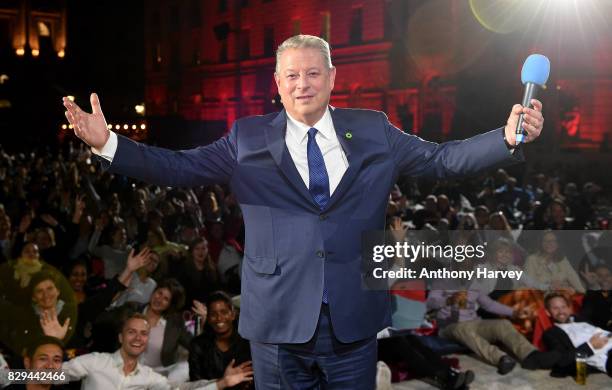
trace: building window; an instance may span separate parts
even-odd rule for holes
[[[227,12],[228,8],[227,0],[219,0],[218,7],[218,12],[221,13]]]
[[[240,44],[239,49],[240,47],[240,59],[246,59],[250,58],[250,30],[246,29],[240,31]]]
[[[272,26],[265,26],[264,29],[264,56],[268,57],[274,55],[274,30]]]
[[[321,30],[320,37],[328,42],[329,42],[330,38],[331,22],[331,15],[329,11],[326,11],[321,14]]]
[[[294,19],[292,22],[292,27],[293,35],[297,35],[301,34],[301,20],[297,19]]]
[[[363,14],[363,10],[360,6],[359,8],[353,8],[351,15],[350,23],[349,42],[352,44],[357,44],[362,42],[362,34]]]

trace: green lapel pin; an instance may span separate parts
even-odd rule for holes
[[[349,131],[348,130],[345,134],[345,138],[349,140],[352,138],[352,133]]]

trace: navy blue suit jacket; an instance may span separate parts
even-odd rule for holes
[[[244,118],[236,121],[228,135],[209,145],[189,150],[175,151],[149,146],[120,137],[110,171],[159,185],[183,187],[221,183],[230,185],[238,200],[244,216],[246,237],[242,277],[241,309],[239,331],[244,338],[264,343],[304,343],[314,335],[320,313],[324,279],[328,289],[331,318],[336,337],[343,342],[351,342],[371,337],[390,323],[390,297],[385,291],[363,291],[361,283],[361,235],[364,230],[384,230],[386,209],[389,193],[399,175],[422,176],[433,178],[455,178],[519,161],[522,157],[511,155],[504,143],[501,128],[465,140],[436,144],[405,133],[391,125],[384,113],[370,110],[330,108],[337,136],[350,164],[324,210],[318,210],[299,174],[285,144],[286,112]]]

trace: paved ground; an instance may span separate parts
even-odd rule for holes
[[[549,372],[543,370],[531,371],[525,370],[517,366],[512,372],[504,376],[497,375],[495,368],[484,363],[470,356],[464,355],[458,355],[462,369],[470,369],[475,372],[476,378],[470,387],[471,390],[568,390],[572,389],[591,390],[607,390],[612,389],[612,379],[603,373],[593,374],[589,375],[586,386],[580,386],[576,384],[572,378],[553,378],[549,376]],[[436,388],[422,381],[414,380],[393,384],[393,390],[429,390]]]

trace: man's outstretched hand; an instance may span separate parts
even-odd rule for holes
[[[534,108],[524,107],[518,104],[514,105],[510,114],[504,130],[505,130],[506,141],[511,145],[516,145],[516,135],[515,133],[520,114],[524,114],[523,129],[525,132],[525,143],[531,142],[539,136],[542,130],[544,121],[542,113],[542,103],[536,99],[532,99],[531,102]]]
[[[90,100],[92,110],[91,114],[85,112],[76,104],[66,97],[63,97],[63,103],[66,109],[65,114],[70,124],[72,124],[76,136],[95,149],[100,150],[106,143],[110,135],[100,104],[98,97],[96,93],[91,93]]]

